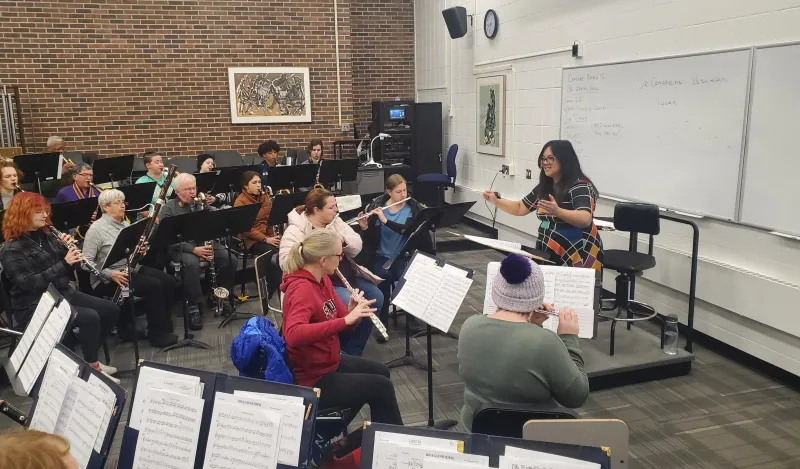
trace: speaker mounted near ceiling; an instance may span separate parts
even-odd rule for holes
[[[442,14],[446,23],[449,33],[452,39],[460,38],[466,35],[468,29],[467,26],[467,11],[465,7],[457,6],[443,10]]]

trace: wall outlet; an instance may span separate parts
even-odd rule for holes
[[[531,169],[526,169],[526,179],[532,179],[532,173]]]
[[[341,127],[341,132],[350,132],[351,130],[351,125],[348,123],[343,123]]]
[[[502,165],[501,168],[501,173],[505,175],[509,175],[510,170],[508,165]]]

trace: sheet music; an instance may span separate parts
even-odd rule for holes
[[[601,469],[600,464],[548,453],[506,446],[505,451],[506,455],[500,455],[499,469]]]
[[[68,387],[66,391],[62,406],[53,433],[57,435],[64,436],[70,418],[78,396],[80,392],[80,385],[84,382],[75,376],[71,376]]]
[[[77,387],[78,391],[70,417],[63,434],[70,444],[70,453],[76,460],[81,469],[85,469],[89,462],[102,422],[105,411],[102,405],[104,395],[100,389],[85,382],[79,378],[75,377],[72,384]]]
[[[439,450],[454,453],[459,453],[463,452],[463,441],[455,439],[452,440],[448,439],[425,437],[414,435],[392,433],[388,432],[376,431],[373,452],[373,460],[372,469],[397,469],[397,461],[400,451],[405,447],[416,447]]]
[[[429,304],[434,297],[444,274],[442,269],[435,265],[435,259],[433,264],[423,261],[416,265],[416,260],[423,256],[417,255],[412,265],[413,269],[410,266],[404,277],[405,282],[399,292],[394,299],[392,303],[406,311],[421,319],[427,309]]]
[[[204,400],[196,397],[157,390],[151,390],[151,394],[142,412],[138,439],[132,469],[193,469],[197,450],[204,405]]]
[[[613,230],[615,229],[614,224],[613,222],[602,220],[595,218],[594,217],[593,221],[595,225],[596,225],[598,229]]]
[[[24,386],[26,393],[30,394],[30,392],[42,371],[52,351],[63,335],[71,316],[71,309],[69,304],[65,301],[61,301],[57,307],[52,311],[31,348],[27,358],[23,364],[19,374],[20,382]]]
[[[480,465],[470,463],[449,461],[430,458],[423,458],[422,469],[474,469],[478,468],[485,469],[489,469],[488,463]]]
[[[506,241],[484,237],[475,236],[471,235],[464,235],[465,238],[477,243],[504,251],[509,252],[515,252],[522,251],[522,244],[513,242]]]
[[[442,270],[442,278],[438,288],[432,298],[422,317],[418,317],[432,326],[437,328],[442,331],[448,331],[471,285],[473,280],[467,277],[467,272],[458,268],[452,268],[449,270]]]
[[[337,196],[336,201],[339,212],[345,212],[358,209],[363,209],[361,195],[356,194],[356,195]]]
[[[198,398],[203,394],[198,394],[201,383],[199,377],[195,376],[170,372],[150,367],[142,367],[139,372],[139,376],[137,382],[135,399],[131,407],[130,416],[129,427],[138,430],[146,404],[151,397],[162,395],[159,393],[155,393],[152,391],[166,391],[194,398]]]
[[[427,266],[432,267],[436,267],[437,261],[435,258],[425,255],[419,252],[413,257],[413,258],[405,273],[406,277],[414,275],[412,274],[417,268]]]
[[[277,461],[282,464],[293,466],[298,466],[300,461],[300,450],[305,409],[305,405],[292,402],[272,399],[273,394],[248,393],[248,396],[226,394],[217,392],[215,399],[215,406],[219,401],[268,410],[276,413],[280,418],[280,437],[278,445]]]
[[[36,337],[44,324],[48,314],[55,303],[55,299],[49,292],[45,291],[39,301],[32,317],[10,359],[13,369],[19,373],[19,370],[25,357],[33,344]]]
[[[58,349],[54,349],[48,361],[38,398],[36,408],[29,427],[38,430],[49,433],[54,433],[64,402],[70,384],[73,377],[77,376],[80,368],[78,364],[74,362]]]
[[[277,412],[254,406],[235,403],[236,399],[250,399],[217,393],[214,406],[205,455],[204,467],[215,469],[219,468],[232,469],[248,468],[275,469],[277,465],[278,448],[279,444],[281,415]],[[219,396],[231,396],[233,402],[227,399],[219,400]]]
[[[416,447],[401,447],[397,461],[397,469],[423,469],[423,464],[424,460],[440,461],[470,465],[471,467],[478,466],[489,466],[489,457],[487,456],[468,454]]]
[[[259,398],[267,398],[271,400],[278,401],[293,403],[297,404],[304,405],[304,401],[303,397],[299,396],[295,396],[267,393],[252,392],[239,390],[234,390],[233,396],[237,396]]]
[[[499,272],[500,262],[491,262],[487,264],[487,268],[483,312],[484,315],[494,314],[498,308],[491,298],[492,286],[495,278]]]
[[[557,310],[567,307],[574,309],[578,315],[579,333],[579,338],[593,338],[595,314],[594,307],[595,275],[595,269],[568,267],[540,266],[544,274],[545,286],[545,303],[552,303]],[[556,332],[558,325],[558,316],[552,316],[541,326]]]
[[[88,384],[98,390],[102,396],[102,402],[97,402],[98,409],[102,410],[103,417],[94,446],[94,450],[99,453],[101,452],[109,424],[116,405],[116,396],[111,388],[97,376],[93,374],[88,378]]]

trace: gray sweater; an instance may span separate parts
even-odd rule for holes
[[[125,221],[120,222],[105,213],[103,216],[92,223],[86,233],[82,250],[84,257],[100,268],[110,252],[121,230],[130,224]],[[124,258],[108,268],[101,270],[102,278],[98,278],[93,274],[90,276],[92,288],[96,288],[101,282],[107,282],[111,281],[110,275],[112,271],[121,270],[125,267],[126,263]]]
[[[159,221],[163,220],[170,217],[190,213],[196,211],[196,207],[191,204],[182,203],[177,197],[166,202],[160,209],[158,217]],[[170,246],[168,250],[173,260],[177,260],[181,252],[187,253],[191,253],[195,247],[204,243],[188,242],[182,242]],[[203,210],[213,211],[218,210],[214,207],[208,207]]]
[[[467,428],[471,428],[474,411],[483,403],[530,405],[556,403],[573,408],[582,406],[588,397],[589,387],[577,336],[573,335],[558,336],[551,331],[533,324],[494,319],[482,314],[469,317],[461,329],[458,345],[459,369],[465,384],[462,422]]]

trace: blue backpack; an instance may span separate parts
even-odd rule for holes
[[[285,341],[279,335],[271,321],[264,317],[255,316],[249,319],[243,326],[231,346],[231,360],[239,371],[239,375],[247,377],[289,384],[294,384],[294,378],[284,358],[286,347]]]

